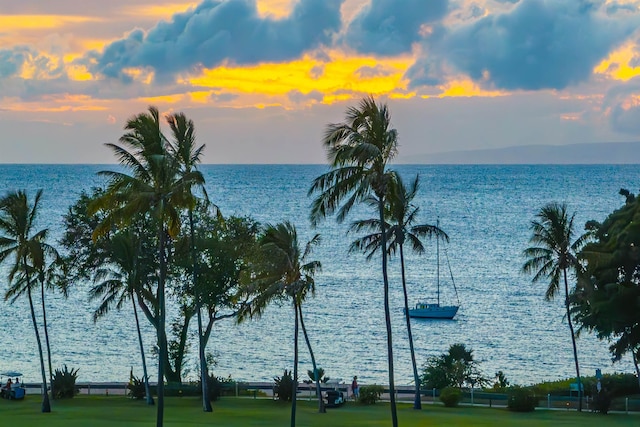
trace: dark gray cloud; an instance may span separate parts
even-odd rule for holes
[[[283,19],[263,18],[259,16],[255,0],[205,0],[194,9],[174,15],[170,22],[162,21],[147,32],[135,29],[126,37],[110,44],[101,52],[94,52],[84,59],[92,71],[108,77],[128,80],[122,69],[129,67],[152,68],[161,80],[181,72],[196,70],[201,67],[213,67],[226,62],[238,64],[252,64],[264,61],[285,61],[298,57],[306,51],[330,42],[332,32],[338,31],[340,26],[340,7],[343,0],[302,0],[296,4],[289,16]]]
[[[603,109],[609,112],[609,124],[612,130],[625,134],[640,135],[640,103],[636,100],[640,99],[640,77],[635,77],[608,90],[603,103]]]
[[[619,12],[637,12],[639,6],[627,3],[625,4],[614,2],[612,3],[607,4],[606,9],[607,14],[612,15]]]
[[[26,56],[28,53],[28,48],[20,47],[10,49],[0,49],[0,78],[5,78],[13,76],[19,72],[25,62]]]
[[[441,37],[432,37],[425,47],[424,54],[407,73],[414,87],[434,83],[435,70],[444,63],[452,65],[475,80],[491,87],[512,90],[519,89],[534,90],[550,88],[561,89],[589,78],[595,65],[636,30],[640,24],[640,14],[627,14],[609,18],[601,11],[603,3],[584,0],[521,0],[509,12],[487,16],[469,24],[445,30]]]
[[[371,0],[370,4],[364,7],[348,26],[344,39],[346,44],[359,52],[386,55],[394,55],[411,51],[412,44],[421,40],[420,29],[422,25],[441,20],[447,14],[449,6],[449,0]]]

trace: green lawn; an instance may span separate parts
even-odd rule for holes
[[[143,402],[130,400],[121,396],[79,396],[73,399],[53,402],[53,413],[40,414],[40,402],[37,396],[29,396],[25,401],[9,401],[0,399],[0,410],[4,420],[18,423],[21,427],[36,426],[58,427],[113,426],[155,426],[156,407],[147,407]],[[477,407],[444,408],[440,405],[425,404],[422,411],[414,411],[408,403],[398,405],[399,424],[403,427],[444,425],[449,426],[566,426],[595,427],[640,426],[640,415],[579,413],[561,410],[557,411],[538,410],[532,413],[521,414],[508,412],[504,409]],[[165,426],[190,426],[215,425],[228,427],[241,426],[284,426],[289,424],[290,406],[267,399],[229,398],[214,403],[214,413],[203,413],[198,398],[168,398],[165,410]],[[373,406],[365,406],[349,403],[340,408],[328,409],[327,414],[317,414],[315,402],[298,401],[297,426],[329,426],[333,427],[374,426],[389,426],[391,422],[388,404],[380,403]]]

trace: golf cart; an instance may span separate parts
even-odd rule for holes
[[[24,399],[25,395],[25,389],[21,378],[23,374],[19,372],[11,371],[6,371],[1,373],[0,374],[0,385],[2,386],[0,389],[0,397],[11,400],[19,400]],[[4,377],[9,377],[5,383]]]
[[[345,403],[344,396],[343,392],[338,390],[330,390],[325,392],[325,407],[338,407]]]

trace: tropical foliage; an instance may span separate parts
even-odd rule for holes
[[[478,362],[473,359],[473,350],[466,348],[464,344],[453,344],[446,353],[428,359],[423,368],[423,374],[422,381],[426,388],[431,389],[443,389],[450,386],[460,388],[467,386],[473,387],[478,386],[482,386],[488,382],[479,371]]]
[[[610,350],[613,361],[618,361],[626,354],[630,354],[634,363],[639,384],[640,383],[640,250],[640,198],[624,189],[619,193],[626,198],[624,204],[613,212],[601,223],[592,220],[586,225],[594,240],[581,249],[580,256],[586,264],[587,272],[581,288],[576,291],[573,299],[575,316],[582,329],[593,331],[599,338],[611,341]]]
[[[568,276],[580,277],[582,268],[577,258],[577,254],[583,246],[588,235],[576,236],[574,228],[575,213],[569,214],[566,204],[561,204],[553,202],[546,205],[540,209],[530,226],[532,234],[530,240],[532,246],[524,250],[523,254],[526,259],[522,269],[526,273],[534,273],[532,282],[548,281],[545,299],[552,300],[558,293],[563,284],[565,306],[568,325],[570,330],[578,388],[578,397],[579,401],[578,410],[582,411],[582,389],[575,333],[572,319],[570,306]]]
[[[43,385],[42,390],[42,412],[51,412],[51,408],[48,391],[45,363],[40,335],[35,313],[32,291],[38,282],[37,277],[43,270],[48,254],[53,253],[53,248],[46,243],[48,233],[47,229],[35,231],[36,221],[43,190],[39,190],[31,203],[25,191],[10,192],[0,199],[0,265],[13,257],[8,276],[10,287],[5,294],[5,300],[9,299],[13,302],[18,298],[27,294],[32,322],[38,347]]]
[[[426,251],[422,241],[425,237],[434,237],[448,241],[446,233],[437,226],[428,224],[416,225],[419,212],[419,208],[412,203],[419,189],[419,175],[406,187],[400,175],[394,175],[389,188],[388,204],[385,209],[385,218],[387,222],[384,227],[388,234],[387,250],[390,255],[399,253],[402,280],[405,320],[407,328],[415,386],[414,403],[414,409],[421,409],[420,377],[417,366],[415,355],[409,310],[404,249],[405,242],[409,242],[409,248],[418,254],[422,254]],[[377,218],[357,221],[352,223],[350,230],[354,232],[366,231],[374,233],[358,238],[350,246],[350,251],[362,251],[367,253],[367,259],[371,259],[376,252],[382,247],[382,225]],[[366,200],[373,208],[377,206],[378,201],[375,197],[371,197]]]
[[[354,206],[365,201],[372,195],[376,196],[378,217],[380,224],[381,247],[386,248],[387,235],[386,231],[385,208],[390,184],[396,173],[388,169],[388,163],[396,156],[398,144],[397,131],[391,127],[391,118],[389,109],[385,104],[379,105],[372,96],[362,100],[358,107],[349,107],[346,112],[344,122],[331,124],[327,126],[323,141],[332,170],[314,179],[308,195],[318,194],[312,203],[310,219],[314,225],[328,216],[336,213],[337,222],[342,222]],[[383,285],[385,321],[387,341],[387,353],[392,423],[393,427],[398,426],[395,390],[393,348],[387,267],[387,250],[381,252],[381,262]]]

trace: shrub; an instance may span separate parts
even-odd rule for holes
[[[453,387],[446,387],[441,390],[439,399],[443,403],[445,407],[457,407],[461,399],[462,395],[460,389]]]
[[[537,399],[533,390],[526,388],[518,387],[514,386],[509,389],[507,406],[510,411],[521,412],[530,412],[534,411],[537,403]]]
[[[612,402],[611,393],[603,389],[598,393],[594,393],[593,400],[592,404],[595,411],[606,415],[610,408]]]
[[[79,389],[75,385],[77,377],[78,369],[73,369],[69,370],[65,364],[63,369],[56,369],[52,382],[53,398],[57,399],[72,398],[79,393]]]
[[[277,395],[278,399],[282,401],[291,401],[293,392],[293,384],[292,371],[288,371],[285,369],[282,377],[274,377],[275,384],[274,389],[274,394]]]
[[[380,398],[384,390],[383,386],[374,384],[372,385],[367,385],[359,387],[359,399],[358,397],[359,402],[366,405],[375,404]]]
[[[128,396],[132,398],[137,400],[142,399],[146,396],[145,385],[144,380],[138,378],[134,376],[132,369],[131,368],[129,382],[127,386]]]
[[[210,401],[216,401],[225,394],[225,391],[235,388],[235,381],[231,379],[231,377],[224,378],[222,377],[217,377],[212,374],[210,374],[207,379],[207,383],[209,398]]]

